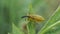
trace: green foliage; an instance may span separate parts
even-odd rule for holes
[[[55,34],[56,31],[60,31],[58,30],[60,27],[59,28],[60,20],[60,5],[55,12],[46,24],[46,25],[43,26],[43,27],[38,34],[45,34],[45,33],[48,34],[52,34],[52,33]],[[46,32],[47,32],[48,33],[46,33]],[[50,33],[49,33],[49,32],[50,32]]]
[[[36,33],[35,29],[36,31],[36,27],[34,22],[30,21],[27,26],[28,32],[28,34],[35,34]]]
[[[57,0],[55,1],[55,0],[50,0],[48,1],[48,0],[0,0],[0,34],[36,34],[36,29],[40,31],[37,32],[37,34],[59,34],[60,33],[60,5],[57,10],[56,9],[59,4],[59,0],[58,1]],[[38,14],[38,15],[42,15],[46,19],[44,22],[39,24],[39,29],[36,28],[36,22],[28,20],[27,18],[21,18],[22,16],[26,16],[27,14]],[[24,28],[23,27],[25,24],[27,28],[26,32],[24,32],[24,30],[23,30]],[[55,13],[52,15],[52,13]],[[48,20],[48,18],[51,18]],[[26,19],[27,19],[27,22]],[[42,24],[40,25],[40,24]],[[43,25],[41,26],[41,25]],[[28,32],[26,33],[26,32]],[[52,3],[51,2],[52,2]],[[55,10],[56,10],[56,11]],[[55,11],[55,12],[54,11]],[[52,16],[51,15],[52,15]],[[50,16],[51,16],[51,17]],[[48,21],[47,20],[48,20]],[[47,23],[46,23],[47,22]],[[41,27],[41,28],[40,28]]]
[[[17,27],[12,23],[12,34],[24,34],[22,30]]]

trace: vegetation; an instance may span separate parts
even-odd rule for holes
[[[60,4],[59,6],[60,0],[0,0],[0,34],[59,34],[60,32]],[[20,18],[23,16],[29,15],[30,14],[34,14],[43,16],[45,19],[44,21],[36,23],[36,22],[31,20],[27,18]],[[25,26],[25,27],[24,28],[24,26]]]

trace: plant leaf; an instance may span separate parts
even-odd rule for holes
[[[50,30],[51,27],[53,24],[55,24],[54,26],[57,24],[58,21],[60,21],[60,5],[52,16],[47,23],[44,26],[39,32],[38,34],[43,34],[46,33],[47,31]],[[60,23],[60,22],[59,23]],[[56,23],[56,24],[55,24]]]
[[[16,24],[12,23],[12,34],[24,34],[24,32],[16,26],[14,25]]]

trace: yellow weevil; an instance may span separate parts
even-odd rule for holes
[[[38,22],[44,21],[45,20],[42,16],[33,14],[26,16],[22,16],[22,18],[26,18],[26,17],[33,21]]]

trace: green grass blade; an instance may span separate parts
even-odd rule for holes
[[[12,24],[12,34],[24,34],[24,32],[20,29],[13,23]]]
[[[47,32],[51,27],[54,23],[55,25],[53,26],[57,25],[55,23],[60,20],[60,5],[55,12],[50,19],[46,24],[38,33],[39,34],[43,34]]]
[[[35,27],[36,27],[34,22],[30,21],[27,26],[28,32],[28,34],[35,34],[36,33],[35,29],[36,31]]]

